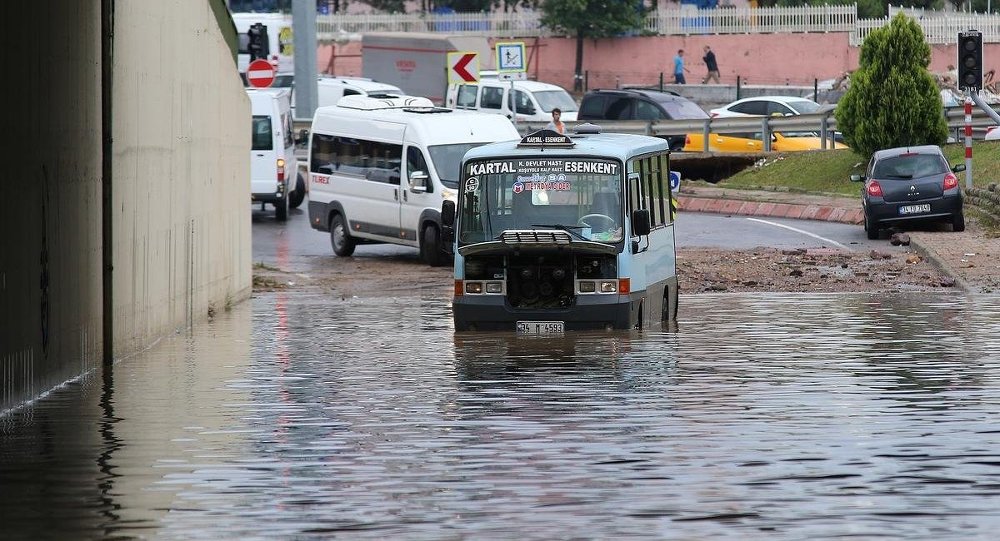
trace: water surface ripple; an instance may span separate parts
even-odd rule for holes
[[[115,366],[113,377],[87,377],[0,421],[0,505],[4,538],[316,539],[605,539],[610,538],[761,539],[995,539],[1000,520],[1000,298],[969,298],[941,295],[731,295],[682,297],[682,320],[676,329],[623,333],[571,333],[563,337],[518,337],[511,334],[453,335],[448,301],[420,293],[398,298],[332,299],[280,293],[262,295],[187,336],[178,336]]]

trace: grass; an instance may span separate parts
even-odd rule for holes
[[[746,169],[718,183],[718,187],[745,189],[764,189],[855,196],[859,193],[860,185],[849,180],[851,174],[863,174],[868,160],[849,150],[829,150],[806,152],[786,153],[762,159],[754,166]],[[1000,182],[1000,141],[973,141],[973,184],[979,187]],[[953,165],[964,163],[964,144],[947,144],[942,148],[947,159]],[[965,185],[965,172],[958,174],[961,185]]]

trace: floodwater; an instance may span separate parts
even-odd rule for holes
[[[676,329],[626,333],[572,333],[557,339],[494,334],[453,335],[447,300],[432,297],[337,299],[277,293],[258,296],[188,336],[177,336],[115,366],[113,377],[89,376],[0,421],[0,539],[326,539],[748,539],[995,539],[1000,522],[1000,342],[1000,298],[968,298],[951,295],[733,295],[681,297],[682,320]]]

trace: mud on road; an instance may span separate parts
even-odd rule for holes
[[[955,281],[915,252],[853,252],[829,249],[791,250],[759,248],[750,250],[678,249],[678,277],[682,294],[730,292],[867,292],[928,291],[954,287]],[[311,265],[309,270],[283,269],[257,263],[254,268],[254,291],[276,291],[326,292],[344,299],[351,297],[389,297],[423,295],[452,295],[452,268],[446,267],[431,268],[424,264],[415,252],[411,255],[395,255],[376,257],[325,257]]]

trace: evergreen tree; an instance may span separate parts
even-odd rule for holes
[[[835,113],[838,129],[844,134],[845,142],[859,154],[867,157],[879,149],[924,144],[942,145],[947,139],[947,125],[944,117],[939,89],[927,68],[930,62],[931,52],[920,26],[912,19],[899,12],[885,27],[874,30],[865,40],[861,48],[858,68],[851,76],[849,89],[838,103]]]
[[[576,38],[575,78],[574,91],[582,90],[583,39],[608,37],[639,29],[645,20],[642,0],[544,0],[541,5],[542,15],[540,23],[556,32]]]

